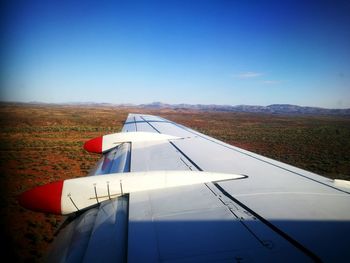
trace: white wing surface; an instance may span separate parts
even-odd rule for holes
[[[350,262],[350,188],[348,183],[335,181],[227,144],[183,126],[159,117],[147,115],[129,114],[121,133],[132,133],[132,136],[118,136],[117,145],[105,153],[90,175],[98,175],[75,184],[79,191],[83,191],[79,198],[74,199],[75,187],[67,188],[68,182],[63,183],[62,199],[72,203],[69,211],[74,211],[68,224],[60,231],[48,260],[52,262],[227,262]],[[133,186],[138,191],[127,191],[124,179],[134,175],[140,177],[145,174],[138,183],[133,180]],[[199,175],[205,178],[208,174],[217,176],[210,179],[203,179],[187,184]],[[152,173],[160,181],[156,188],[151,179]],[[148,135],[143,140],[136,136],[138,131]],[[181,183],[171,183],[178,173]],[[108,144],[113,145],[113,141],[109,135]],[[163,136],[149,136],[149,132]],[[91,188],[85,191],[83,185]]]

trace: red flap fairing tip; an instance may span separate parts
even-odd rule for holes
[[[59,181],[36,187],[21,194],[18,198],[19,204],[25,208],[35,211],[56,214],[61,214],[61,199],[64,180]]]
[[[85,141],[84,148],[84,149],[89,152],[96,153],[102,153],[102,147],[103,137],[101,136],[99,137],[97,137],[86,142]]]

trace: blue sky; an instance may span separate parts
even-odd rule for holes
[[[335,108],[350,108],[350,1],[222,1],[218,0],[176,1],[24,1],[16,0],[2,5],[2,41],[1,50],[2,64],[1,101],[79,102],[144,103],[159,101],[168,103],[237,104],[264,105],[282,103]]]

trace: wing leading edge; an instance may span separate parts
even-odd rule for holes
[[[192,171],[241,175],[241,180],[230,179],[222,181],[206,180],[197,184],[184,185],[170,188],[146,189],[142,191],[130,192],[108,199],[98,201],[88,209],[77,212],[70,217],[75,219],[62,230],[49,257],[49,261],[72,262],[93,262],[97,259],[104,261],[137,262],[278,262],[347,262],[350,257],[350,252],[347,247],[350,240],[350,189],[346,183],[340,183],[315,174],[232,146],[160,117],[140,114],[129,114],[122,130],[122,136],[126,138],[143,133],[148,134],[153,133],[150,138],[168,137],[161,140],[143,139],[119,141],[119,145],[107,150],[91,175],[96,175],[100,178],[114,175],[148,173],[171,170],[174,175],[183,171],[182,176]],[[66,197],[72,194],[74,190],[70,190]]]

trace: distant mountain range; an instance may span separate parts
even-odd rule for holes
[[[350,109],[331,109],[315,107],[304,107],[295,105],[285,104],[275,104],[267,106],[238,105],[237,106],[227,105],[218,105],[212,104],[208,105],[198,104],[166,104],[159,102],[154,102],[149,104],[142,104],[137,106],[140,107],[150,109],[162,109],[166,108],[175,109],[188,109],[201,110],[214,111],[237,112],[260,113],[283,114],[313,115],[350,115]]]
[[[160,102],[155,102],[147,104],[118,104],[106,103],[84,102],[76,102],[55,104],[51,103],[31,102],[32,103],[1,102],[1,104],[14,104],[23,105],[27,104],[36,105],[53,105],[57,106],[61,105],[68,106],[78,106],[82,107],[86,106],[93,107],[129,107],[147,109],[169,109],[178,110],[185,109],[209,111],[234,112],[259,113],[279,114],[302,115],[335,115],[350,116],[350,108],[346,109],[334,109],[314,107],[307,107],[288,104],[275,104],[266,106],[250,105],[238,105],[234,106],[230,105],[202,104],[168,104]]]

